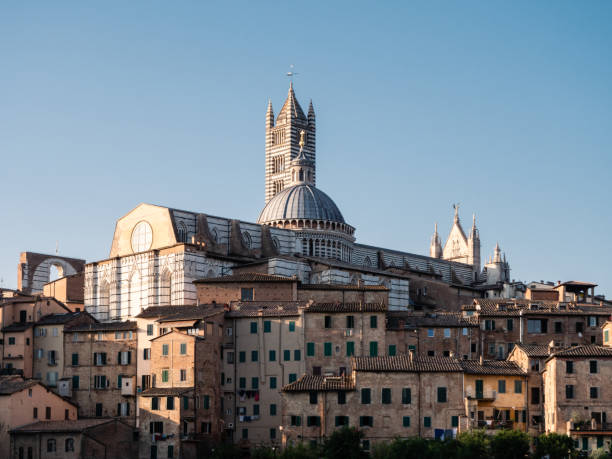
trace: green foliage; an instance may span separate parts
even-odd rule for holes
[[[458,453],[456,457],[459,459],[485,459],[490,458],[489,449],[489,437],[486,435],[484,430],[474,430],[472,431],[462,432],[457,437],[459,444]]]
[[[490,440],[490,445],[491,455],[496,459],[523,459],[529,451],[530,445],[530,438],[526,433],[516,430],[499,430]]]
[[[591,459],[612,459],[612,454],[608,452],[606,452],[604,448],[597,448],[599,449],[594,450],[589,457]]]
[[[299,444],[289,446],[284,449],[277,457],[280,459],[319,459],[320,455],[318,449],[306,445],[302,443],[297,443]]]
[[[536,445],[534,457],[539,458],[548,455],[550,459],[564,459],[570,457],[574,454],[574,442],[569,436],[552,433],[540,435],[535,441]]]
[[[237,446],[232,444],[228,444],[220,443],[213,448],[210,453],[205,453],[203,457],[209,457],[212,459],[241,459],[245,457],[245,453],[242,449]]]
[[[353,427],[344,427],[335,431],[324,443],[322,447],[322,456],[326,459],[358,459],[367,458],[368,454],[361,448],[361,440],[364,436],[362,432]]]
[[[269,447],[261,447],[255,449],[251,451],[251,459],[274,459],[278,458],[276,451]]]

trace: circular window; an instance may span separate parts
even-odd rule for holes
[[[152,242],[152,231],[151,227],[147,221],[141,221],[134,227],[131,238],[131,244],[133,252],[140,252],[148,250],[151,246]]]

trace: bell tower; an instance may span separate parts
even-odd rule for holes
[[[292,185],[292,161],[299,155],[303,156],[302,161],[307,160],[312,164],[310,181],[314,186],[316,178],[315,162],[316,158],[316,132],[314,108],[311,101],[309,106],[308,115],[305,115],[295,96],[292,83],[291,82],[286,101],[275,119],[271,101],[269,102],[266,117],[265,173],[265,199],[266,203],[280,191]]]

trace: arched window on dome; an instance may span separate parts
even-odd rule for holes
[[[299,172],[299,181],[304,181],[304,173],[303,169],[300,169]]]

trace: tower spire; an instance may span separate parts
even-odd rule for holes
[[[431,240],[430,249],[430,256],[433,258],[441,258],[442,256],[442,250],[441,241],[438,232],[437,227],[437,223],[436,221],[434,229],[434,233]]]

